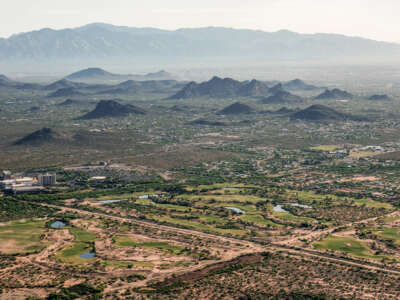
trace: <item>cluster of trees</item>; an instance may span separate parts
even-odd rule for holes
[[[30,203],[16,200],[11,197],[5,197],[0,200],[0,222],[4,222],[14,220],[25,218],[39,218],[47,216],[52,214],[57,211],[56,209],[45,207],[34,203]]]
[[[76,299],[90,296],[90,299],[94,300],[98,299],[102,299],[102,294],[103,288],[95,287],[89,285],[85,283],[80,283],[82,284],[75,285],[68,288],[64,288],[58,293],[51,293],[47,298],[47,300],[69,300]]]

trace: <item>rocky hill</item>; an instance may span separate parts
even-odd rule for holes
[[[240,88],[238,92],[238,96],[251,97],[260,97],[265,96],[269,94],[269,90],[270,88],[268,84],[264,82],[253,79],[253,80],[247,83],[243,83],[241,88]]]
[[[270,88],[268,84],[264,82],[255,80],[242,82],[229,78],[221,78],[215,75],[211,80],[201,83],[191,82],[186,85],[176,94],[170,97],[170,99],[188,99],[198,97],[220,98],[243,97],[258,97],[270,94]]]
[[[2,74],[0,74],[0,82],[10,82],[11,80],[6,76]]]
[[[65,106],[80,105],[84,103],[80,100],[70,99],[66,99],[66,100],[56,105],[59,106]]]
[[[218,112],[217,113],[217,114],[222,115],[231,115],[244,114],[248,114],[254,112],[254,109],[248,105],[240,102],[236,102],[226,107]]]
[[[43,128],[41,129],[29,134],[15,142],[14,145],[21,146],[39,146],[46,143],[56,142],[60,137],[60,135],[49,128]]]
[[[368,98],[369,100],[378,101],[388,101],[392,99],[387,95],[385,94],[375,94],[377,95],[373,95]]]
[[[185,99],[197,97],[225,98],[232,97],[236,96],[239,90],[242,86],[242,83],[233,79],[229,78],[225,78],[223,79],[216,76],[211,79],[211,80],[198,84],[194,82],[191,82],[184,87],[183,89],[173,96],[172,95],[171,99]]]
[[[164,70],[160,70],[160,71],[143,75],[142,76],[144,80],[174,80],[175,78],[176,77],[172,74]],[[137,76],[141,76],[139,75],[134,75]]]
[[[111,86],[106,89],[99,91],[98,94],[109,94],[113,95],[124,94],[147,93],[165,93],[171,91],[175,91],[184,86],[185,85],[174,80],[156,80],[140,81],[128,80],[116,85]]]
[[[301,97],[290,93],[284,90],[278,90],[276,93],[266,98],[261,99],[261,103],[266,104],[292,103],[301,101],[302,99]]]
[[[45,86],[44,89],[49,91],[62,89],[69,88],[73,88],[78,89],[87,88],[88,86],[87,84],[75,82],[70,81],[65,79],[62,79]]]
[[[322,93],[315,98],[315,99],[320,100],[340,99],[352,99],[353,97],[354,96],[346,91],[344,91],[336,88],[331,90],[327,89]]]
[[[322,122],[327,121],[341,121],[355,119],[353,116],[343,113],[337,111],[329,107],[322,105],[316,104],[318,105],[313,105],[307,108],[294,113],[291,117],[293,119],[308,121],[318,121]]]
[[[113,74],[104,70],[100,68],[89,68],[79,71],[66,76],[66,79],[71,80],[87,80],[106,79],[112,79],[119,76],[120,75]]]
[[[61,88],[54,92],[49,94],[48,97],[52,98],[63,97],[67,97],[80,96],[85,95],[82,93],[77,89],[73,87],[68,87],[66,88]]]
[[[93,119],[113,117],[122,117],[131,114],[140,114],[142,115],[146,113],[143,109],[129,104],[124,105],[114,100],[102,100],[97,104],[96,108],[92,111],[79,118],[85,120],[89,119]]]
[[[294,79],[294,80],[287,82],[283,84],[283,88],[287,90],[294,91],[298,90],[301,91],[309,91],[321,89],[319,87],[305,83],[305,82],[299,79]]]
[[[210,126],[226,126],[227,124],[223,122],[217,121],[213,121],[202,119],[196,119],[198,120],[194,120],[188,123],[189,125],[193,125]]]

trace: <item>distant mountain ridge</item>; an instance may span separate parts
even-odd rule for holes
[[[89,68],[87,69],[81,70],[71,74],[65,77],[66,79],[71,80],[77,80],[91,78],[91,79],[102,78],[107,78],[118,77],[118,75],[117,74],[113,74],[104,70],[100,68]]]
[[[225,98],[241,96],[244,97],[258,97],[267,95],[271,92],[268,84],[264,82],[255,80],[242,82],[231,78],[221,78],[215,75],[211,80],[200,83],[191,82],[186,85],[176,94],[170,97],[170,99],[188,99],[198,97],[202,97]]]
[[[65,79],[73,81],[88,80],[136,80],[140,81],[153,80],[171,80],[176,79],[174,75],[164,70],[161,70],[157,72],[142,75],[136,74],[116,74],[112,73],[100,68],[96,67],[93,67],[85,69],[73,73],[65,77]]]
[[[301,97],[290,93],[284,90],[279,90],[274,94],[266,98],[264,98],[260,101],[264,104],[273,104],[292,103],[301,101],[302,99]]]
[[[400,45],[355,37],[351,37],[335,34],[301,34],[284,30],[273,32],[215,27],[184,29],[180,29],[172,31],[152,28],[132,28],[99,23],[95,23],[77,28],[57,30],[46,28],[41,30],[18,34],[9,37],[0,39],[0,61],[21,61],[72,60],[93,58],[102,61],[112,58],[129,58],[133,59],[144,58],[162,58],[166,61],[175,58],[242,58],[255,59],[294,60],[338,59],[366,57],[400,57]]]
[[[352,99],[353,97],[354,96],[346,91],[344,91],[336,88],[331,90],[327,89],[322,93],[315,98],[315,99],[320,100],[339,99]]]
[[[298,79],[282,83],[260,81],[254,79],[250,81],[240,81],[230,78],[221,78],[215,75],[212,79],[200,83],[190,82],[177,93],[168,99],[187,99],[199,97],[224,98],[237,97],[259,97],[264,98],[268,96],[276,96],[275,100],[271,98],[272,102],[292,102],[301,100],[301,98],[290,93],[285,90],[286,88],[292,91],[304,91],[317,90],[322,89],[316,86],[310,85]]]

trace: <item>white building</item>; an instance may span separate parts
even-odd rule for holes
[[[38,177],[39,184],[41,184],[43,186],[51,186],[56,184],[56,174],[54,173],[48,173],[44,174],[39,174]]]

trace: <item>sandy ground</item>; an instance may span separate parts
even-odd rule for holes
[[[379,267],[351,261],[341,258],[327,258],[317,251],[309,251],[312,249],[288,249],[287,246],[295,246],[302,247],[303,243],[299,239],[315,240],[332,233],[336,227],[314,232],[306,232],[302,230],[291,232],[297,236],[269,245],[265,246],[247,241],[213,235],[201,232],[156,224],[128,218],[111,216],[103,213],[94,213],[71,208],[63,208],[64,211],[81,215],[81,218],[72,222],[75,225],[97,234],[98,238],[95,243],[98,256],[92,263],[103,259],[119,261],[132,261],[151,262],[155,267],[112,268],[112,267],[102,268],[100,272],[90,272],[90,278],[104,280],[121,277],[139,272],[148,276],[145,280],[131,283],[120,281],[114,282],[106,288],[106,292],[112,292],[134,287],[141,287],[150,282],[161,281],[172,276],[177,276],[202,269],[217,262],[217,260],[206,260],[200,261],[188,255],[175,255],[156,249],[149,249],[137,247],[133,248],[126,248],[116,247],[111,237],[116,233],[109,229],[100,228],[98,218],[106,218],[111,221],[125,222],[135,224],[134,228],[141,227],[149,229],[152,235],[160,235],[159,239],[143,234],[131,232],[118,233],[127,235],[135,241],[163,241],[183,247],[187,245],[177,240],[181,236],[189,237],[194,240],[207,240],[206,244],[212,253],[219,256],[218,262],[227,262],[243,254],[259,253],[266,251],[283,251],[292,255],[312,258],[325,259],[335,263],[345,263],[380,270],[386,271],[385,266]],[[57,268],[65,270],[64,264],[56,260],[56,254],[74,239],[67,229],[49,230],[43,241],[50,244],[41,253],[29,255],[18,259],[18,265],[35,264],[43,270],[49,269],[55,272]],[[11,293],[7,293],[1,296],[0,299],[23,299],[27,295],[36,295],[40,297],[48,293],[43,289],[16,289]],[[83,273],[72,271],[69,278],[64,282],[64,286],[70,286],[82,281]],[[349,226],[376,221],[377,217],[347,224]],[[398,211],[387,215],[386,217],[400,216]],[[170,239],[162,238],[162,234],[172,234]],[[15,265],[3,271],[12,272]],[[188,265],[176,265],[180,263],[191,263]],[[391,273],[396,271],[386,270]],[[355,232],[349,232],[350,236]]]

